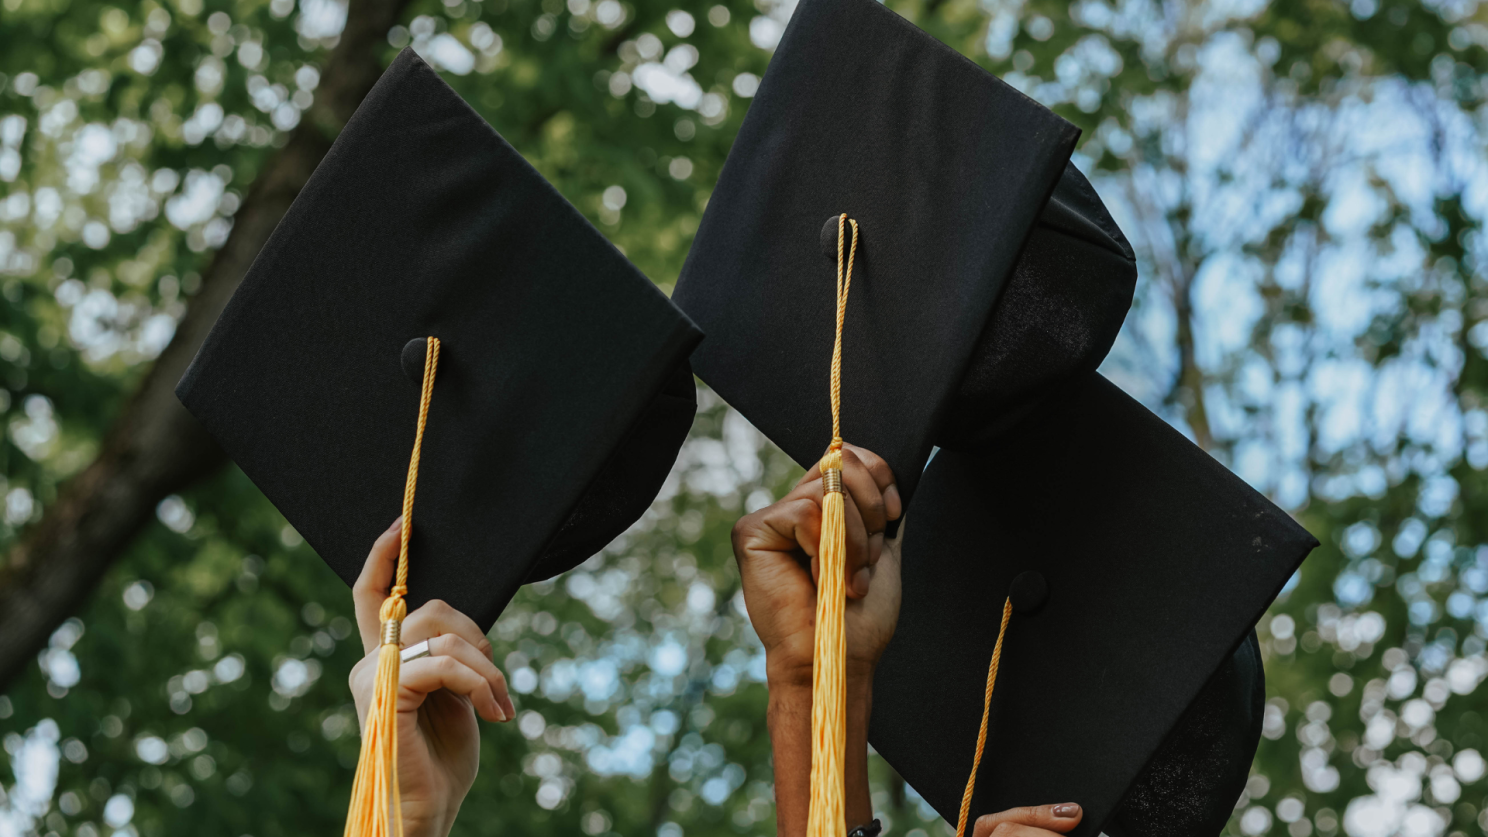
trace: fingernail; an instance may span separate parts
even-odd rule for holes
[[[504,722],[508,720],[508,717],[506,713],[499,703],[498,701],[494,707],[496,711],[498,722]]]
[[[1057,818],[1074,818],[1080,815],[1080,805],[1073,803],[1062,803],[1053,807],[1053,815]]]
[[[902,500],[897,489],[897,485],[891,485],[884,492],[883,497],[887,514],[891,520],[899,518],[902,512]]]
[[[401,525],[404,517],[400,514],[392,523],[389,527],[387,531],[396,531]]]
[[[859,570],[854,576],[852,586],[855,593],[859,598],[867,595],[869,591],[871,574],[869,568],[865,567]]]

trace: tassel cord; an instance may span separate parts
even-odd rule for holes
[[[990,709],[1004,641],[1012,612],[1012,604],[1010,596],[1004,603],[999,631],[990,660],[985,688],[983,709],[972,768],[964,792],[960,807],[958,825],[956,831],[957,837],[966,837],[971,803],[973,798],[976,781],[988,734]]]

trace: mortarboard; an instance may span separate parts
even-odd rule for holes
[[[345,832],[348,837],[397,833],[396,702],[403,617],[418,604],[439,597],[487,630],[521,584],[554,576],[585,560],[639,518],[657,494],[691,425],[697,403],[686,357],[701,336],[690,322],[411,50],[403,51],[371,90],[265,245],[177,387],[178,396],[301,534],[348,584],[360,574],[369,539],[395,514],[401,491],[404,525],[395,585],[380,609],[381,643]]]
[[[410,607],[440,597],[488,629],[521,584],[551,577],[584,561],[641,516],[654,498],[674,462],[695,413],[695,392],[686,358],[701,335],[688,319],[411,50],[403,51],[368,95],[269,239],[177,388],[178,396],[315,550],[348,584],[359,575],[371,539],[398,513],[418,418],[426,336],[442,341],[422,446],[409,585]]]
[[[776,50],[713,191],[672,298],[708,335],[693,355],[693,367],[709,385],[795,460],[807,467],[819,458],[833,435],[828,400],[834,295],[832,272],[838,215],[845,212],[860,229],[842,342],[841,395],[845,436],[885,458],[909,501],[932,439],[1026,234],[1050,195],[1079,134],[1073,126],[872,0],[802,0]]]
[[[898,626],[876,674],[870,742],[943,817],[958,822],[964,799],[970,818],[1016,806],[1070,800],[1084,807],[1084,820],[1073,834],[1118,837],[1206,837],[1221,832],[1248,777],[1263,718],[1264,678],[1252,626],[1315,542],[1302,528],[1195,445],[1098,374],[1087,373],[1061,387],[1019,424],[973,449],[939,450],[925,470],[901,548],[903,598]],[[1000,657],[990,701],[986,691],[992,657]],[[978,763],[972,797],[965,796],[973,763]],[[977,746],[985,710],[985,756]]]
[[[991,657],[1002,633],[997,613],[1018,577],[1024,614],[1012,615],[972,804],[973,814],[1072,799],[1088,812],[1075,834],[1149,835],[1217,833],[1234,804],[1256,746],[1263,673],[1250,628],[1316,541],[1287,515],[1095,373],[1119,332],[1136,282],[1133,251],[1085,178],[1068,161],[1077,130],[872,0],[801,0],[763,80],[703,218],[673,298],[708,334],[692,358],[698,375],[804,467],[815,461],[833,433],[828,391],[833,287],[831,262],[841,247],[856,255],[841,351],[842,434],[889,461],[912,519],[903,544],[904,599],[898,630],[878,670],[870,742],[948,820],[957,821],[978,741]]]

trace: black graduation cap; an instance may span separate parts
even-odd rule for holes
[[[1011,600],[970,811],[973,817],[1021,805],[1074,800],[1086,815],[1075,834],[1117,837],[1208,837],[1221,832],[1248,778],[1263,719],[1264,676],[1252,626],[1315,542],[1301,527],[1191,442],[1098,374],[1086,374],[1063,385],[1019,424],[975,448],[938,451],[927,468],[908,518],[902,550],[903,601],[898,626],[877,672],[870,742],[940,814],[955,823],[975,760],[990,662],[998,644],[1005,599]]]
[[[844,330],[841,380],[843,437],[886,458],[908,501],[963,370],[1025,237],[1059,177],[1079,133],[1073,126],[872,0],[802,0],[781,40],[720,175],[672,298],[708,335],[694,355],[694,369],[722,396],[800,464],[815,463],[831,440],[831,417],[827,399],[835,306],[834,271],[838,214],[846,213],[860,228]]]
[[[708,333],[692,360],[698,375],[804,467],[816,461],[831,438],[828,382],[840,213],[858,222],[858,250],[845,316],[841,380],[842,436],[888,460],[908,507],[903,556],[904,601],[896,634],[879,669],[870,742],[947,819],[956,823],[976,750],[987,676],[1006,598],[1019,591],[1006,638],[971,810],[973,816],[1020,805],[1075,801],[1087,811],[1076,835],[1198,835],[1217,832],[1235,803],[1256,747],[1264,677],[1250,628],[1316,541],[1288,516],[1095,372],[1120,330],[1137,279],[1133,251],[1087,181],[1069,162],[1077,129],[872,0],[802,0],[782,39],[707,208],[673,299]]]
[[[521,584],[550,577],[583,562],[642,515],[666,478],[695,414],[695,391],[686,358],[701,336],[689,320],[411,50],[402,52],[370,92],[270,238],[178,386],[177,395],[316,551],[349,583],[359,574],[372,540],[399,512],[418,416],[426,336],[442,343],[423,439],[411,546],[409,607],[440,597],[488,629]]]

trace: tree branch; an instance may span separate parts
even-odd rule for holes
[[[1161,196],[1155,172],[1146,167],[1137,167],[1128,183],[1130,203],[1133,209],[1155,273],[1154,281],[1159,282],[1169,294],[1175,319],[1174,347],[1177,353],[1178,369],[1163,400],[1180,408],[1197,444],[1213,453],[1215,444],[1205,401],[1205,374],[1197,360],[1194,326],[1193,287],[1198,267],[1187,252],[1191,241],[1186,216],[1193,208],[1186,206],[1170,206]],[[1185,161],[1171,158],[1163,162],[1170,168],[1184,174]]]
[[[210,265],[175,334],[104,437],[97,458],[66,485],[38,523],[13,548],[0,572],[0,690],[4,689],[48,639],[52,631],[82,603],[112,563],[150,519],[159,500],[222,468],[227,458],[175,398],[174,387],[271,232],[325,154],[335,136],[382,73],[378,49],[408,0],[351,0],[345,29],[325,64],[315,102],[286,144],[264,167],[236,216],[231,234]]]

